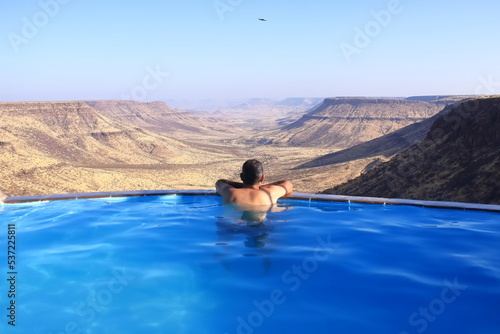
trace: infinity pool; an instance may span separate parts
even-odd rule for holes
[[[437,333],[498,334],[500,330],[500,213],[422,207],[307,201],[289,199],[281,200],[277,211],[256,215],[265,221],[261,224],[252,221],[253,215],[223,204],[218,196],[190,196],[169,195],[161,196],[85,199],[0,205],[3,277],[1,287],[2,333],[100,333],[187,333],[191,334],[312,333]],[[16,236],[15,267],[8,268],[8,240],[9,235]],[[8,324],[12,317],[12,299],[15,306],[15,327]],[[8,296],[13,287],[16,297]]]

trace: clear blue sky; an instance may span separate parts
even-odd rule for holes
[[[500,83],[500,0],[459,1],[443,0],[302,1],[294,0],[144,0],[140,1],[94,0],[5,0],[0,6],[0,101],[110,99],[134,97],[145,101],[188,98],[311,97],[344,96],[397,96],[475,93],[483,77]],[[500,93],[499,83],[487,89],[481,88],[481,93]],[[368,39],[359,36],[359,31],[369,34]],[[377,21],[374,12],[385,14]]]

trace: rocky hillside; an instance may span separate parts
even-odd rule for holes
[[[163,102],[151,102],[147,103],[135,101],[86,101],[85,103],[98,110],[104,115],[116,120],[144,129],[146,129],[172,136],[180,136],[187,137],[193,134],[198,134],[213,135],[215,132],[223,130],[215,118],[203,117],[199,117],[187,112],[171,108]],[[230,131],[230,129],[224,129],[224,131]]]
[[[3,155],[7,152],[16,153],[24,155],[37,154],[72,162],[109,163],[113,162],[128,163],[155,163],[168,160],[172,161],[189,158],[182,153],[184,145],[174,140],[137,127],[133,124],[118,121],[106,115],[83,102],[27,102],[25,103],[0,103],[0,114],[2,118],[0,133],[2,139]]]
[[[88,172],[85,168],[106,168],[116,166],[156,166],[163,168],[170,164],[198,164],[210,157],[209,153],[198,148],[187,145],[179,141],[136,126],[131,122],[121,122],[111,117],[83,102],[22,102],[18,103],[0,103],[0,168],[1,188],[10,195],[14,195],[53,193],[55,188],[59,192],[70,192],[78,190],[103,190],[112,185],[125,190],[131,186],[126,184],[121,185],[113,181],[114,177],[97,181],[97,173]]]
[[[323,103],[296,121],[281,128],[277,133],[267,135],[273,139],[269,142],[300,146],[328,146],[333,148],[342,149],[348,148],[387,134],[413,123],[418,122],[433,116],[442,109],[443,105],[431,102],[390,99],[355,98],[326,98]]]
[[[404,150],[424,139],[435,120],[449,111],[457,105],[453,104],[446,107],[439,113],[422,121],[414,123],[388,134],[352,147],[322,156],[296,167],[298,169],[324,166],[362,159],[377,157],[382,157],[387,159]]]
[[[424,139],[396,156],[389,161],[342,185],[325,191],[325,193],[382,197],[433,200],[445,200],[469,202],[500,204],[500,97],[473,99],[462,103],[440,117],[435,121]]]

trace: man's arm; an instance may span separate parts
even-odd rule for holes
[[[293,185],[290,181],[284,180],[283,181],[279,181],[271,183],[261,186],[261,189],[268,191],[271,195],[274,203],[277,199],[284,196],[290,195],[293,191]]]
[[[286,180],[281,180],[283,181],[278,181],[264,185],[261,187],[277,186],[282,187],[285,191],[285,195],[288,195],[292,193],[293,191],[293,185],[290,181]]]
[[[216,185],[216,192],[224,199],[222,200],[230,202],[234,201],[233,191],[237,188],[240,188],[244,185],[237,182],[235,182],[223,179],[221,179],[216,182],[215,187]]]
[[[216,182],[220,182],[219,181],[227,184],[235,188],[243,188],[243,183],[234,181],[232,181],[225,179],[221,179]]]

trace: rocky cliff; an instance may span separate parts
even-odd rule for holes
[[[500,204],[500,97],[469,100],[460,104],[436,120],[423,140],[397,155],[389,161],[351,181],[334,188],[326,190],[325,193],[432,200],[444,200]]]
[[[274,134],[273,142],[297,146],[328,146],[333,148],[342,149],[348,148],[384,135],[416,122],[421,121],[434,115],[442,109],[442,105],[431,102],[390,99],[355,98],[326,98],[323,103],[296,121],[281,128],[279,132]]]

